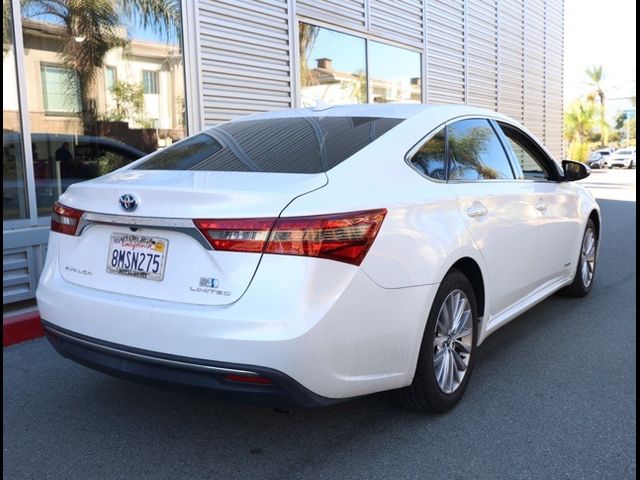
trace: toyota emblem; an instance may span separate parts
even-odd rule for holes
[[[138,205],[138,201],[135,195],[127,193],[120,196],[119,200],[119,204],[121,209],[126,212],[132,212],[136,209]]]

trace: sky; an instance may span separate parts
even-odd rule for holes
[[[617,112],[631,107],[630,101],[624,99],[620,100],[615,99],[635,95],[636,63],[636,3],[632,0],[565,0],[565,49],[564,88],[565,104],[573,101],[589,91],[586,78],[585,69],[595,65],[602,65],[605,73],[604,89],[608,112],[613,117]]]

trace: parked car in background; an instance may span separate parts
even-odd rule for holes
[[[38,204],[45,206],[41,214],[47,214],[53,202],[72,184],[100,176],[143,157],[146,153],[134,147],[119,141],[104,137],[53,133],[32,133],[31,138],[31,150]],[[22,154],[21,137],[17,132],[3,132],[3,207],[5,211],[25,209],[23,198],[20,192],[22,185],[22,174],[7,167],[18,164],[14,159]]]
[[[628,168],[630,169],[636,166],[636,151],[635,147],[631,147],[618,150],[608,157],[608,165],[610,169],[614,167]]]
[[[605,163],[609,153],[600,152],[595,150],[589,157],[587,163],[590,168],[595,169],[600,169],[605,168],[606,164]]]
[[[149,155],[104,177],[71,185],[54,206],[46,260],[37,291],[38,308],[50,343],[65,357],[115,376],[206,389],[234,398],[285,406],[321,405],[385,390],[397,390],[398,399],[409,408],[437,413],[450,409],[460,400],[471,375],[477,348],[490,334],[558,290],[575,297],[585,297],[593,286],[601,224],[598,203],[578,181],[590,174],[586,164],[555,161],[544,146],[516,121],[495,112],[459,105],[375,104],[267,112],[223,123]]]

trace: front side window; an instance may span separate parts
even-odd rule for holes
[[[449,180],[465,180],[469,181],[514,179],[515,177],[504,149],[497,135],[488,120],[482,119],[471,119],[460,121],[447,126],[447,140],[449,152]]]
[[[540,158],[534,147],[522,132],[506,124],[500,123],[498,124],[508,141],[507,148],[511,149],[512,155],[518,162],[521,168],[524,179],[531,180],[547,180],[551,178],[548,169]],[[602,158],[602,155],[596,152],[597,159]]]
[[[411,161],[415,168],[426,176],[439,180],[445,180],[446,170],[446,157],[445,134],[445,130],[442,129],[421,146],[414,156]]]
[[[193,170],[216,171],[243,171],[310,174],[324,172],[334,167],[371,143],[400,123],[403,119],[366,117],[293,117],[230,122],[226,123],[159,151],[133,168],[144,170]]]

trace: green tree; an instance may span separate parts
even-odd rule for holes
[[[605,77],[602,65],[598,66],[594,66],[585,70],[585,72],[588,78],[588,84],[594,90],[590,93],[592,97],[597,97],[600,105],[599,114],[599,124],[601,132],[601,146],[606,146],[608,143],[608,126],[606,120],[606,113],[605,94],[603,88],[603,82]]]
[[[593,128],[597,120],[595,120],[597,107],[591,102],[577,101],[568,107],[564,115],[564,134],[566,139],[570,142],[569,151],[569,158],[573,160],[586,161],[589,151],[588,139],[593,135]]]
[[[109,113],[108,118],[115,121],[136,120],[140,120],[144,113],[144,89],[142,84],[138,83],[131,83],[123,81],[116,81],[110,90],[114,98],[116,106]]]

